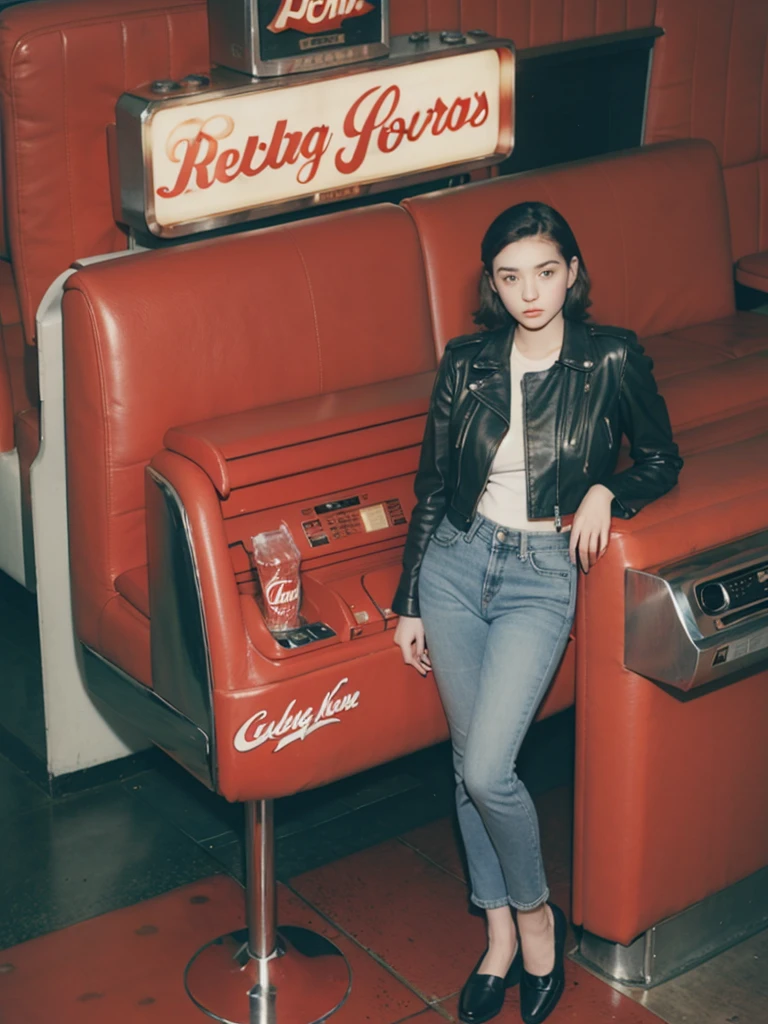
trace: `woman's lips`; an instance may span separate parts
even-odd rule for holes
[[[525,310],[523,315],[527,317],[534,317],[539,315],[544,311],[540,309],[531,309],[529,310]]]

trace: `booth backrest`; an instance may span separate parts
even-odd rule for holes
[[[79,513],[72,517],[70,543],[78,636],[98,649],[99,615],[115,595],[114,580],[124,572],[146,564],[143,468],[162,445],[165,431],[172,426],[261,406],[423,372],[436,364],[421,255],[412,221],[401,208],[385,204],[260,231],[96,264],[70,277],[64,299],[69,504]]]
[[[523,201],[540,200],[558,209],[571,224],[594,282],[592,315],[595,322],[627,326],[643,336],[713,320],[733,312],[734,304],[727,211],[716,151],[706,142],[690,140],[508,177],[409,199],[403,202],[417,225],[425,257],[436,342],[441,349],[450,338],[474,329],[468,310],[476,309],[482,235],[495,216],[507,207]]]
[[[5,170],[4,192],[10,253],[13,260],[26,339],[33,342],[35,311],[49,283],[76,259],[126,248],[125,232],[113,221],[105,128],[114,121],[115,102],[125,90],[158,77],[177,77],[209,67],[206,0],[166,0],[154,5],[144,0],[33,0],[7,8],[0,17],[0,102]],[[563,0],[555,5],[527,0],[391,0],[391,28],[395,34],[421,29],[479,28],[513,38],[518,47],[535,46],[652,25],[656,0]]]
[[[561,0],[552,4],[541,0],[390,0],[392,34],[403,34],[425,29],[434,30],[450,28],[466,30],[477,28],[514,40],[518,47],[534,47],[598,35],[614,33],[653,25],[656,0]]]
[[[766,52],[768,45],[768,4],[763,0],[658,0],[656,22],[666,33],[655,46],[645,141],[652,143],[678,138],[706,138],[715,145],[723,166],[729,205],[734,259],[768,248],[768,87]]]
[[[144,0],[36,0],[7,8],[0,17],[0,109],[4,166],[4,192],[8,235],[26,340],[33,341],[35,311],[48,285],[76,259],[126,248],[126,236],[114,221],[111,204],[106,129],[114,120],[115,101],[126,89],[158,77],[177,77],[209,66],[206,0],[165,0],[156,7]]]

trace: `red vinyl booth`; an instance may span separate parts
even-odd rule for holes
[[[385,205],[87,267],[68,279],[64,301],[69,505],[75,615],[93,695],[141,725],[149,737],[227,799],[248,801],[252,852],[266,800],[330,781],[441,740],[447,732],[432,681],[415,678],[393,645],[390,609],[437,345],[471,326],[481,233],[498,211],[520,199],[539,198],[558,207],[574,226],[594,281],[595,319],[636,328],[652,355],[686,464],[679,486],[631,521],[615,521],[608,555],[580,586],[577,640],[577,755],[574,920],[599,941],[629,946],[651,926],[768,864],[768,828],[761,812],[768,790],[762,740],[768,716],[764,671],[685,702],[623,666],[623,591],[625,570],[669,561],[766,527],[768,320],[734,310],[727,216],[720,167],[708,143],[676,143],[411,199],[404,209]],[[285,650],[268,634],[256,601],[249,537],[284,520],[290,524],[304,557],[305,615],[328,623],[335,633],[307,649]],[[351,494],[388,511],[377,534],[330,525],[328,500]],[[572,643],[549,696],[567,704],[573,682]],[[302,526],[321,516],[332,543],[314,549]],[[268,928],[249,947],[256,958],[271,952]]]

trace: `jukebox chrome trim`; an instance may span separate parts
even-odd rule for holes
[[[211,62],[251,76],[271,77],[310,72],[331,68],[336,69],[350,64],[362,62],[385,56],[390,51],[390,33],[389,0],[381,0],[381,35],[377,42],[354,45],[343,45],[318,51],[302,56],[264,60],[261,56],[261,34],[258,18],[253,18],[256,0],[246,3],[241,0],[208,0]],[[250,40],[250,53],[243,49],[240,55],[234,52],[233,39]],[[215,4],[218,14],[211,18],[211,7]],[[317,61],[318,53],[328,60]]]
[[[141,732],[146,738],[166,752],[182,765],[197,779],[209,788],[215,790],[215,761],[212,755],[212,735],[209,735],[151,688],[141,683],[86,645],[82,645],[84,673],[88,691],[97,703],[110,709]]]
[[[650,989],[689,970],[764,929],[768,924],[768,868],[764,868],[647,929],[628,945],[612,942],[585,930],[581,933],[578,949],[569,956],[596,974],[626,987]]]
[[[312,84],[342,77],[337,68],[294,76],[290,81],[269,79],[245,81],[240,73],[221,68],[212,70],[206,85],[191,86],[163,96],[152,93],[151,83],[121,96],[116,105],[118,192],[123,220],[130,227],[159,238],[179,238],[288,213],[316,208],[348,198],[358,198],[467,173],[503,162],[514,150],[515,49],[513,41],[499,38],[469,37],[460,45],[442,42],[439,33],[430,33],[427,40],[412,44],[406,36],[394,37],[389,55],[380,61],[346,66],[342,72],[345,79],[375,71],[490,50],[499,54],[499,127],[495,152],[485,157],[453,164],[438,165],[415,172],[355,183],[348,187],[308,193],[297,198],[271,202],[175,224],[163,225],[158,222],[152,179],[151,121],[157,111],[183,106],[193,111],[196,103]]]
[[[213,679],[207,623],[202,596],[202,587],[187,514],[179,495],[170,483],[151,467],[147,467],[147,475],[153,484],[157,508],[153,509],[153,489],[149,490],[147,498],[147,517],[153,515],[160,534],[153,534],[148,528],[151,662],[154,691],[209,738],[211,764],[215,772],[216,746],[213,694]]]
[[[757,602],[752,611],[747,604],[734,622],[725,622],[720,611],[708,614],[697,596],[703,586],[730,574],[768,560],[768,529],[695,554],[677,562],[643,570],[627,568],[625,578],[625,664],[627,668],[657,682],[685,691],[732,676],[737,678],[768,665],[768,609],[762,607],[763,601]]]

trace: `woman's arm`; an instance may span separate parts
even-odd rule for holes
[[[612,506],[613,514],[623,518],[631,518],[643,507],[668,491],[675,485],[683,462],[673,438],[666,404],[659,392],[652,372],[653,364],[633,333],[628,339],[627,352],[620,383],[620,419],[622,428],[629,440],[633,466],[600,482],[615,494]]]
[[[451,446],[449,436],[451,407],[455,384],[455,368],[450,348],[446,348],[439,366],[431,397],[414,489],[417,501],[412,513],[403,556],[403,569],[392,607],[398,615],[419,617],[417,584],[419,570],[430,536],[442,518],[447,504]]]

